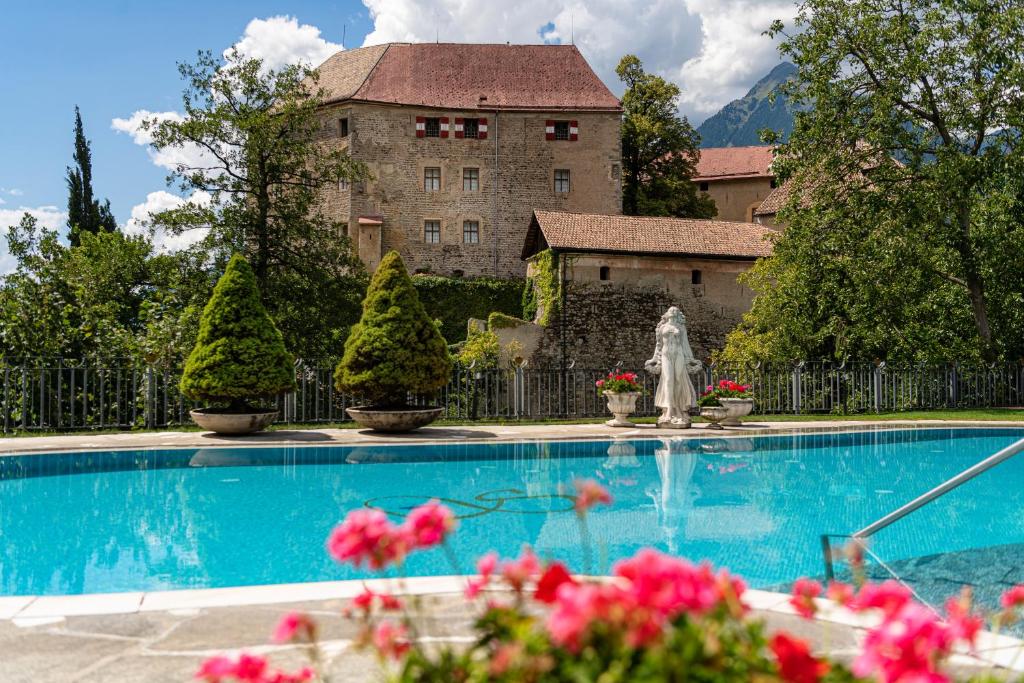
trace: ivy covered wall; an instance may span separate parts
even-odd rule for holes
[[[516,317],[522,316],[522,303],[525,281],[521,279],[470,278],[453,278],[431,275],[415,275],[413,281],[420,299],[429,315],[435,319],[442,321],[442,333],[450,345],[465,340],[467,335],[467,323],[470,318],[486,320],[494,312]]]

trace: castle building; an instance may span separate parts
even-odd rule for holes
[[[740,222],[754,222],[755,213],[760,205],[776,187],[775,177],[771,167],[774,156],[773,148],[768,146],[702,148],[696,167],[696,174],[691,180],[698,185],[698,190],[711,196],[718,210],[715,220]]]
[[[411,271],[461,276],[522,276],[526,269],[520,255],[534,208],[609,214],[621,214],[621,105],[573,45],[435,44],[393,43],[338,52],[319,67],[320,85],[326,91],[322,141],[342,149],[369,168],[372,177],[368,181],[341,184],[324,195],[325,209],[344,223],[361,259],[372,272],[385,252],[397,249]]]

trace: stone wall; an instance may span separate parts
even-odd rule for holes
[[[715,202],[718,212],[714,219],[717,220],[743,222],[753,222],[753,212],[756,208],[772,191],[771,179],[766,177],[707,181],[708,187],[707,193]]]
[[[531,359],[531,364],[538,367],[558,365],[562,357],[563,338],[567,363],[575,361],[577,367],[594,368],[612,367],[620,361],[630,368],[639,368],[653,352],[655,327],[669,306],[678,306],[686,316],[690,343],[696,357],[705,361],[724,344],[726,336],[740,321],[753,300],[752,292],[737,282],[737,277],[752,266],[752,261],[736,261],[616,255],[561,255],[565,262],[567,279],[561,316],[555,316],[546,327],[540,346]],[[600,280],[601,267],[606,267],[608,280]],[[693,284],[694,271],[699,271],[700,284]]]
[[[621,212],[621,191],[619,114],[615,113],[544,113],[439,111],[413,107],[350,103],[325,110],[324,141],[348,149],[352,157],[367,164],[374,178],[368,181],[330,190],[324,200],[328,210],[346,218],[358,252],[371,270],[386,251],[397,249],[410,269],[445,275],[522,276],[526,268],[520,257],[533,208],[616,214]],[[436,138],[416,138],[415,117],[488,118],[488,139]],[[544,138],[546,119],[577,119],[579,131],[578,141],[549,141]],[[441,168],[441,192],[424,192],[424,168]],[[441,243],[432,245],[424,242],[424,223],[427,219],[441,222]],[[478,221],[481,236],[478,244],[463,243],[463,221]],[[554,192],[554,169],[570,170],[570,193]],[[463,191],[464,168],[479,168],[479,190]],[[356,226],[359,215],[382,215],[382,226]],[[336,121],[346,115],[349,121],[349,137],[341,139]]]

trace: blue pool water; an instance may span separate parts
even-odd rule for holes
[[[229,586],[358,578],[367,575],[332,562],[324,551],[325,536],[347,511],[369,504],[399,515],[432,497],[445,501],[462,519],[451,546],[467,572],[474,558],[492,549],[511,557],[527,542],[541,555],[565,560],[582,570],[581,532],[567,490],[576,477],[603,481],[614,497],[613,506],[595,509],[588,522],[597,571],[645,546],[730,567],[754,586],[769,586],[823,572],[819,535],[853,531],[1024,435],[1024,430],[941,429],[736,438],[683,438],[603,442],[570,442],[120,451],[2,457],[0,466],[0,594],[62,594]],[[887,559],[1024,541],[1024,456],[1007,462],[879,535],[874,550]],[[406,566],[409,575],[436,575],[456,572],[439,549],[412,556]]]

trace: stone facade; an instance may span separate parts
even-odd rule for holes
[[[699,184],[699,188],[711,197],[715,202],[718,212],[714,219],[727,221],[754,222],[754,213],[761,203],[774,189],[773,179],[769,177],[755,177],[753,178],[705,180]]]
[[[634,255],[562,254],[565,270],[564,314],[549,321],[538,349],[531,359],[531,364],[540,367],[560,364],[562,358],[583,368],[609,368],[621,361],[628,368],[639,368],[654,350],[654,330],[662,314],[672,305],[679,307],[686,316],[690,342],[696,357],[706,361],[715,350],[722,348],[726,336],[741,320],[753,301],[753,293],[737,281],[738,276],[752,267],[753,260],[734,260],[640,256]]]
[[[371,271],[388,250],[398,250],[411,271],[451,275],[511,277],[524,275],[525,267],[520,256],[533,208],[606,213],[621,213],[620,118],[618,112],[580,112],[458,111],[352,101],[325,107],[323,142],[336,146],[367,165],[373,178],[325,192],[324,203],[328,214],[348,224],[348,233],[363,261]],[[487,119],[487,139],[455,138],[453,125],[456,118]],[[416,117],[447,117],[450,128],[448,137],[416,137]],[[578,140],[546,140],[545,122],[553,119],[578,121]],[[440,168],[440,190],[425,192],[424,177],[426,168]],[[554,170],[569,170],[569,192],[555,192]],[[440,222],[440,239],[437,244],[425,241],[425,221]],[[478,170],[478,190],[464,190],[464,169]],[[478,224],[478,243],[467,243],[463,233],[466,220]],[[347,136],[342,136],[342,119],[347,120]]]

